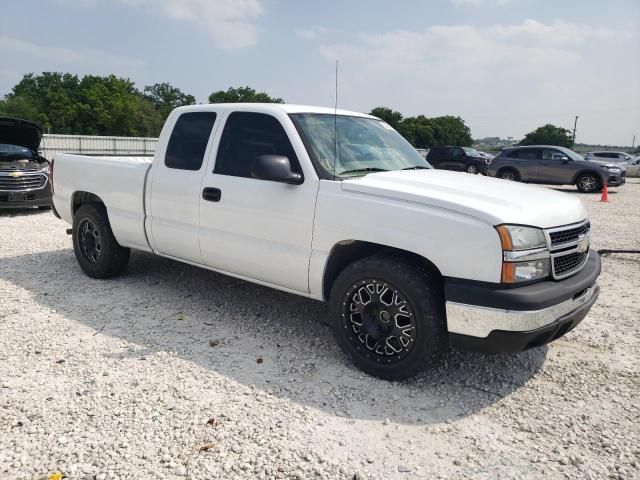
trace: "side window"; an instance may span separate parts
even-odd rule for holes
[[[455,159],[457,159],[465,157],[465,155],[464,151],[460,148],[451,148],[448,153],[450,158]]]
[[[565,154],[560,151],[553,149],[543,149],[542,152],[542,159],[545,160],[561,160],[567,157]]]
[[[515,158],[523,160],[537,160],[539,157],[539,149],[519,149],[514,151],[509,155],[511,158]]]
[[[206,148],[216,117],[216,112],[188,112],[180,115],[176,122],[168,143],[165,158],[165,165],[169,168],[196,171],[201,168]]]
[[[260,155],[279,155],[288,157],[293,170],[301,173],[297,157],[287,135],[279,121],[271,115],[251,112],[232,112],[228,118],[219,145],[214,170],[216,174],[251,178],[251,170],[254,160]]]

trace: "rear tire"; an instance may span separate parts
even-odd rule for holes
[[[447,347],[447,336],[442,285],[438,275],[398,256],[386,255],[365,258],[346,267],[338,276],[331,289],[330,302],[333,333],[339,345],[358,368],[371,375],[388,380],[402,380],[412,377],[439,359]]]
[[[497,177],[505,180],[514,181],[519,181],[520,179],[519,175],[517,171],[511,168],[506,168],[504,169],[503,169],[498,173]]]
[[[73,218],[72,236],[75,256],[81,268],[89,277],[101,279],[110,277],[120,274],[127,266],[131,249],[120,246],[117,242],[112,232],[105,207],[100,204],[91,203],[82,205],[77,211]]]
[[[603,187],[602,186],[602,182],[596,174],[592,173],[586,173],[579,176],[576,181],[576,186],[579,191],[583,193],[592,193],[600,191]]]

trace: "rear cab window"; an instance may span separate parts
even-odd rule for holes
[[[194,171],[201,170],[206,149],[216,118],[216,112],[188,112],[180,115],[175,124],[167,145],[165,157],[165,166],[169,168]]]

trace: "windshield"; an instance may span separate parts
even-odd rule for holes
[[[570,159],[578,161],[584,160],[584,158],[580,155],[573,151],[564,147],[554,147],[557,148],[568,156]]]
[[[27,148],[20,146],[8,144],[4,144],[0,143],[0,159],[5,161],[10,160],[31,159],[33,155],[31,151]]]
[[[291,116],[307,147],[309,154],[328,176],[344,178],[364,175],[369,172],[420,168],[431,168],[428,163],[404,138],[385,122],[375,119],[342,115],[336,116],[329,114],[298,113]],[[336,130],[338,136],[336,157]]]
[[[468,147],[462,147],[463,150],[468,154],[474,156],[481,156],[481,153],[474,148]]]

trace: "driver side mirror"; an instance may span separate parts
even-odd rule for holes
[[[251,177],[257,179],[296,185],[303,183],[303,178],[301,174],[293,171],[291,167],[290,161],[287,157],[278,155],[260,155],[254,160],[251,171]]]

